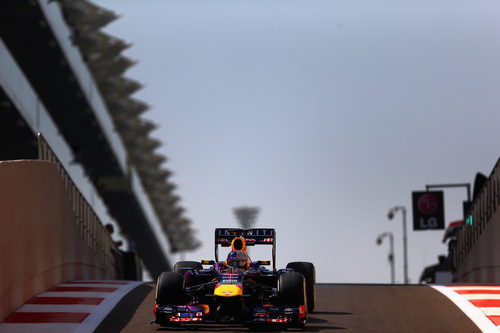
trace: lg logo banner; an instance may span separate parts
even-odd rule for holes
[[[413,222],[414,230],[426,230],[433,229],[431,230],[444,229],[445,224],[444,219],[444,197],[442,191],[426,191],[424,192],[412,192],[413,214]]]

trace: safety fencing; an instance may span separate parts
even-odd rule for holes
[[[454,267],[459,274],[454,277],[459,280],[464,276],[471,273],[472,270],[480,270],[487,266],[489,270],[495,267],[500,267],[500,258],[496,259],[490,255],[490,259],[479,258],[486,260],[484,263],[478,263],[478,258],[469,258],[474,246],[478,244],[480,236],[484,235],[487,228],[492,221],[495,213],[500,203],[500,159],[495,165],[488,179],[478,194],[465,218],[464,223],[457,236],[457,242],[453,251],[454,263]],[[481,244],[484,248],[493,244]],[[493,223],[500,223],[500,221],[493,221]]]
[[[38,138],[38,151],[39,159],[55,163],[62,179],[66,190],[71,207],[76,219],[81,237],[86,245],[94,254],[99,262],[104,268],[110,277],[120,278],[117,274],[120,270],[120,264],[117,262],[113,253],[119,253],[118,249],[115,245],[104,225],[90,205],[79,190],[43,136],[39,133]]]

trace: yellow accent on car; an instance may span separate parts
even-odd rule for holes
[[[217,287],[214,291],[214,295],[224,297],[230,297],[242,295],[243,290],[239,287],[236,285],[230,284],[228,285],[221,285]]]

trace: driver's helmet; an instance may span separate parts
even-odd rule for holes
[[[249,261],[248,256],[242,251],[236,250],[238,251],[231,251],[228,255],[226,263],[227,263],[227,266],[232,268],[247,269]]]

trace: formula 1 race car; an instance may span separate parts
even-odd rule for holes
[[[154,323],[168,327],[184,324],[237,323],[250,326],[264,324],[288,327],[305,327],[308,313],[314,311],[315,291],[315,266],[308,262],[290,262],[285,269],[276,269],[276,234],[274,229],[252,229],[216,228],[215,233],[215,260],[189,261],[176,262],[173,272],[163,272],[158,278],[156,288],[156,300],[154,308],[155,319]],[[246,246],[271,245],[272,249],[272,270],[265,268],[271,264],[269,260],[250,261]],[[219,246],[232,248],[226,261],[219,261],[218,254]]]

